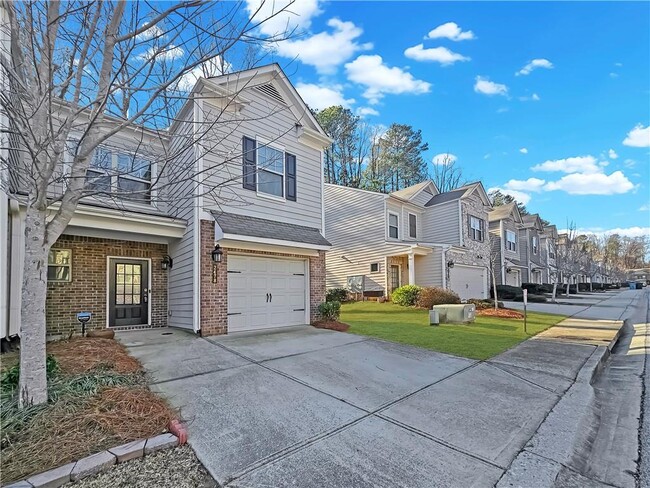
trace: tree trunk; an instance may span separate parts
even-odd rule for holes
[[[23,278],[20,337],[21,342],[20,353],[19,400],[21,408],[46,402],[48,397],[47,390],[46,365],[46,324],[45,309],[47,290],[47,263],[49,247],[45,241],[46,211],[28,206],[26,217],[25,228],[25,253]]]
[[[552,301],[554,302],[556,301],[557,289],[557,278],[555,278],[553,285],[552,297]]]
[[[497,288],[496,275],[494,270],[494,266],[491,266],[491,272],[492,278],[493,290],[495,306],[495,310],[498,310],[498,299]]]

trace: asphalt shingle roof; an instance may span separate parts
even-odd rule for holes
[[[211,213],[224,233],[229,234],[263,238],[316,245],[327,246],[332,245],[321,234],[319,229],[300,225],[286,223],[265,219],[222,212],[212,211]]]
[[[461,198],[466,192],[466,189],[459,189],[448,192],[441,193],[432,197],[425,205],[427,207],[438,204],[447,202]]]

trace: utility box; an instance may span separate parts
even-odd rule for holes
[[[449,304],[447,305],[436,305],[432,307],[432,312],[437,312],[439,319],[439,323],[469,323],[474,322],[476,313],[475,304]]]
[[[439,314],[437,310],[430,310],[429,313],[429,321],[431,326],[436,326],[440,324]]]

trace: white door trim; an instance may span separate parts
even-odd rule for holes
[[[139,324],[138,326],[146,327],[147,326],[151,326],[152,322],[152,302],[151,295],[152,275],[152,258],[143,258],[124,256],[110,256],[106,256],[106,288],[105,292],[106,298],[106,328],[110,328],[109,321],[110,323],[110,315],[109,311],[110,303],[110,259],[128,259],[142,261],[148,261],[148,289],[151,297],[148,300],[148,319],[147,324]]]

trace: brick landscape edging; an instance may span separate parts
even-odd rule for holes
[[[42,473],[33,475],[26,479],[14,482],[9,485],[5,485],[4,488],[57,488],[67,483],[77,481],[106,471],[116,464],[120,464],[135,459],[139,459],[159,451],[176,447],[185,444],[187,439],[187,433],[184,426],[179,421],[172,421],[169,429],[175,433],[166,433],[153,437],[134,441],[114,447]]]

